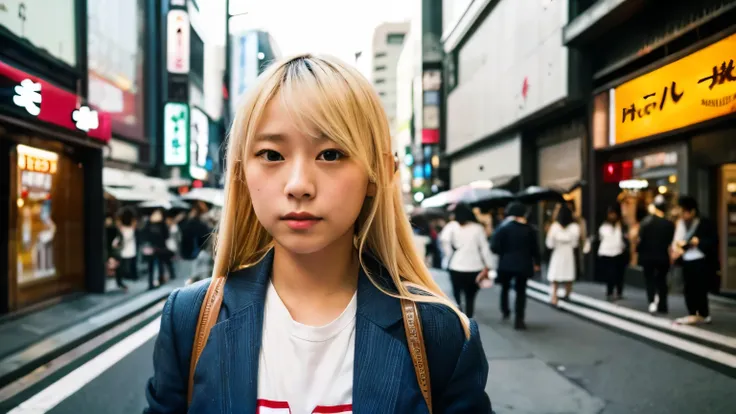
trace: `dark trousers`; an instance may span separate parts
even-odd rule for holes
[[[657,311],[663,313],[668,312],[668,290],[667,277],[670,267],[669,263],[664,262],[660,263],[644,263],[642,264],[646,286],[648,303],[654,302],[655,295],[657,295],[659,299]]]
[[[708,288],[709,281],[713,278],[705,259],[690,261],[683,261],[684,296],[687,309],[690,315],[698,315],[704,318],[709,317]]]
[[[153,280],[154,276],[154,263],[158,263],[158,277],[159,285],[163,284],[165,279],[164,276],[165,267],[168,268],[170,277],[173,279],[175,278],[175,273],[171,255],[167,254],[157,254],[148,257],[148,266],[149,274],[148,272],[149,289],[154,288]]]
[[[124,278],[130,280],[138,280],[137,268],[137,264],[136,257],[131,258],[121,258],[120,263],[116,272],[116,282],[119,287],[125,287],[123,280]]]
[[[515,296],[515,318],[517,322],[523,322],[525,317],[526,296],[527,276],[519,273],[507,272],[499,272],[497,279],[497,282],[501,285],[500,302],[500,309],[504,317],[508,317],[510,314],[509,301],[509,292],[513,280],[516,295]]]
[[[612,257],[608,256],[599,256],[598,259],[601,275],[607,286],[607,296],[612,296],[615,291],[618,296],[622,296],[624,284],[624,276],[626,268],[625,255],[621,255]]]
[[[470,318],[473,318],[475,299],[480,287],[476,284],[475,280],[479,273],[480,272],[462,272],[450,270],[450,274],[453,291],[453,295],[460,308],[462,293],[465,297],[465,307],[460,309]]]

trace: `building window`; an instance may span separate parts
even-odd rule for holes
[[[382,66],[377,66],[375,67],[375,71],[378,72],[386,70],[386,66],[380,65]]]
[[[402,33],[391,33],[387,35],[387,44],[394,45],[399,45],[403,44],[404,39],[405,35]]]
[[[380,79],[375,79],[375,82],[374,83],[378,85],[379,84],[383,84],[385,83],[385,79],[379,78]]]
[[[383,52],[379,52],[374,55],[374,57],[377,59],[382,58],[387,56],[387,53]]]

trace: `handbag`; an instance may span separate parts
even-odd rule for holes
[[[700,220],[696,219],[687,232],[683,240],[675,241],[671,250],[670,255],[671,264],[676,265],[682,265],[682,257],[685,252],[685,250],[696,233],[700,224]]]
[[[430,376],[422,327],[417,306],[413,300],[401,299],[401,307],[407,342],[419,387],[430,413],[432,413],[432,404]],[[226,277],[213,277],[200,308],[190,362],[187,396],[188,405],[191,401],[193,390],[195,368],[208,339],[211,330],[217,320],[222,303]]]

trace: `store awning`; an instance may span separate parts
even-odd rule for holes
[[[120,201],[130,201],[134,202],[151,201],[168,201],[176,199],[176,197],[166,191],[159,191],[153,192],[146,188],[122,188],[105,186],[104,189],[105,197],[114,199]]]
[[[108,187],[125,188],[146,189],[151,192],[160,192],[167,193],[169,186],[166,180],[155,177],[151,177],[136,171],[130,171],[107,167],[103,167],[103,186]]]

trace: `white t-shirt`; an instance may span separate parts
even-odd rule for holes
[[[450,270],[461,272],[479,272],[485,267],[490,269],[495,268],[495,262],[483,225],[476,223],[469,223],[462,225],[455,221],[451,221],[443,229],[439,236],[444,252],[446,259],[449,258],[449,262],[445,266]]]
[[[600,244],[598,251],[598,256],[611,257],[615,257],[620,255],[624,252],[625,248],[623,237],[622,228],[620,224],[613,225],[607,222],[600,226],[599,231]]]
[[[355,344],[355,323],[357,307],[357,293],[352,299],[341,315],[327,325],[316,327],[304,325],[294,321],[272,284],[268,286],[264,311],[262,344],[259,359],[257,414],[325,414],[329,413],[352,414],[353,369]]]
[[[127,227],[123,226],[120,230],[122,237],[121,243],[122,243],[120,254],[121,258],[129,259],[135,257],[137,252],[137,248],[135,234],[135,228],[131,227]]]

